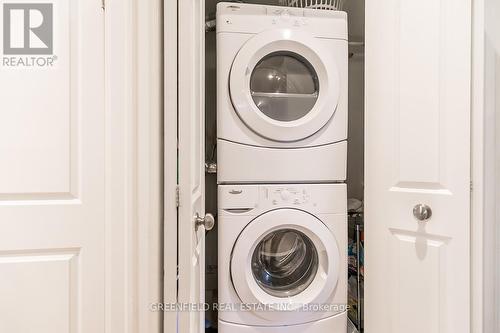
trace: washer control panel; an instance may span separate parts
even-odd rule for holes
[[[284,208],[295,208],[316,213],[322,213],[347,214],[347,193],[345,184],[271,184],[267,185],[218,185],[218,205],[220,214],[258,215],[264,212],[275,209]]]
[[[304,188],[288,186],[284,186],[282,187],[278,187],[264,188],[268,195],[268,199],[273,206],[282,205],[296,205],[298,206],[306,204],[310,201],[310,196],[307,190]]]

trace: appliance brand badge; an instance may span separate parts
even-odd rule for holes
[[[52,3],[3,3],[2,10],[3,26],[3,53],[2,66],[14,68],[19,67],[52,67],[57,58],[54,54],[54,15]]]

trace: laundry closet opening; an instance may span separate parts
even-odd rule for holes
[[[232,288],[249,276],[254,280],[247,286],[250,291],[238,290],[238,300],[244,303],[258,303],[264,299],[271,301],[288,298],[312,300],[316,303],[341,303],[348,308],[332,311],[332,318],[345,310],[348,318],[347,332],[363,331],[363,271],[364,127],[364,0],[345,0],[341,9],[347,13],[348,43],[343,47],[339,37],[328,31],[318,39],[338,40],[328,48],[308,40],[310,31],[292,27],[289,31],[296,34],[289,42],[270,46],[266,37],[250,42],[237,41],[237,34],[250,34],[251,24],[243,30],[235,29],[224,41],[228,46],[228,54],[218,54],[216,23],[217,0],[205,0],[207,20],[205,52],[206,152],[206,212],[216,216],[216,227],[206,234],[205,285],[205,299],[208,304],[221,304],[225,310],[212,306],[205,312],[206,332],[219,332],[219,311],[233,311],[228,292],[218,288],[224,280],[223,287]],[[292,7],[285,7],[287,0],[256,0],[252,1],[233,1],[234,11],[247,4],[278,6],[290,9],[280,14],[269,14],[289,20],[308,18]],[[244,144],[250,152],[238,150],[233,139],[224,140],[222,148],[218,142],[221,128],[228,137],[249,131],[263,138],[264,142],[287,142],[283,146],[249,141]],[[225,231],[221,240],[221,205],[219,201],[226,193],[238,194],[242,190],[244,196],[237,202],[231,201],[223,208],[225,221],[244,225],[240,230]],[[238,104],[242,111],[232,115],[247,128],[235,130],[232,124],[220,122],[218,108],[227,107],[222,103]],[[248,114],[259,111],[272,124],[285,123],[301,125],[300,121],[306,117],[319,118],[295,132],[258,123],[261,119]],[[342,118],[328,130],[321,121],[330,121],[314,114],[319,105],[325,109],[334,104],[330,118],[342,117],[341,111],[334,109],[345,107],[345,123]],[[221,164],[220,157],[221,148],[225,155],[235,159],[234,168],[247,171],[248,177],[240,182],[234,172]],[[307,135],[310,147],[304,155],[286,155],[300,138],[293,135]],[[294,182],[286,178],[288,174],[298,174],[307,169],[314,170],[312,180]],[[329,288],[333,298],[325,299],[314,295],[314,288]],[[260,204],[264,194],[270,205],[277,204],[276,208],[256,209],[254,215],[249,212]],[[337,333],[344,324],[340,322],[316,331]],[[275,326],[301,325],[301,322],[280,318]],[[233,90],[223,102],[218,91],[222,86]],[[252,164],[252,153],[273,165]],[[333,84],[338,84],[339,97],[324,91]],[[238,61],[252,64],[252,73],[248,73],[249,65],[238,72]],[[257,244],[251,240],[247,244],[243,238],[264,234]],[[274,319],[263,314],[258,324],[272,323]],[[242,267],[230,267],[226,261],[234,261],[237,256]],[[308,211],[307,203],[322,208],[318,213]],[[325,320],[331,316],[326,314],[319,317],[312,316],[308,321]],[[320,131],[327,133],[323,141],[313,138]],[[252,91],[247,97],[238,95],[238,89]],[[230,72],[223,85],[216,77]],[[280,227],[278,219],[288,219],[285,227]],[[318,14],[333,15],[329,10],[317,10]],[[319,160],[324,155],[333,156],[329,161]],[[347,165],[338,161],[347,155]],[[315,277],[320,275],[326,276],[323,282]],[[282,206],[284,201],[290,201],[290,207]],[[277,85],[269,84],[271,76]],[[248,275],[245,267],[249,257]],[[243,82],[249,75],[249,85]],[[221,248],[229,253],[222,256]],[[340,60],[344,52],[345,64]],[[248,220],[237,220],[248,215]],[[233,236],[239,241],[230,241]]]

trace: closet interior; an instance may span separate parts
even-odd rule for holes
[[[344,0],[343,5],[343,11],[347,12],[348,18],[349,51],[348,70],[348,146],[347,179],[348,207],[348,248],[344,249],[348,254],[348,315],[350,322],[348,332],[363,332],[363,279],[364,275],[363,262],[364,251],[363,246],[364,241],[363,224],[364,166],[364,5],[364,0]],[[206,122],[206,153],[206,212],[211,213],[217,218],[218,205],[217,200],[217,89],[216,79],[217,75],[216,33],[215,24],[217,0],[206,0],[205,80]],[[217,250],[218,246],[217,226],[206,234],[206,255],[205,270],[206,276],[205,292],[206,303],[213,304],[218,303],[218,273]],[[205,312],[206,332],[217,332],[217,309],[211,307]],[[237,2],[283,6],[283,0],[255,0]]]

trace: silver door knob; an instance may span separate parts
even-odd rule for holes
[[[432,216],[432,210],[428,205],[422,204],[417,204],[413,209],[413,214],[416,219],[423,222],[429,220]]]
[[[197,213],[195,216],[195,227],[197,231],[200,226],[202,226],[207,231],[208,231],[212,230],[215,224],[215,219],[213,215],[209,213],[208,213],[203,217],[199,217],[201,216]]]

